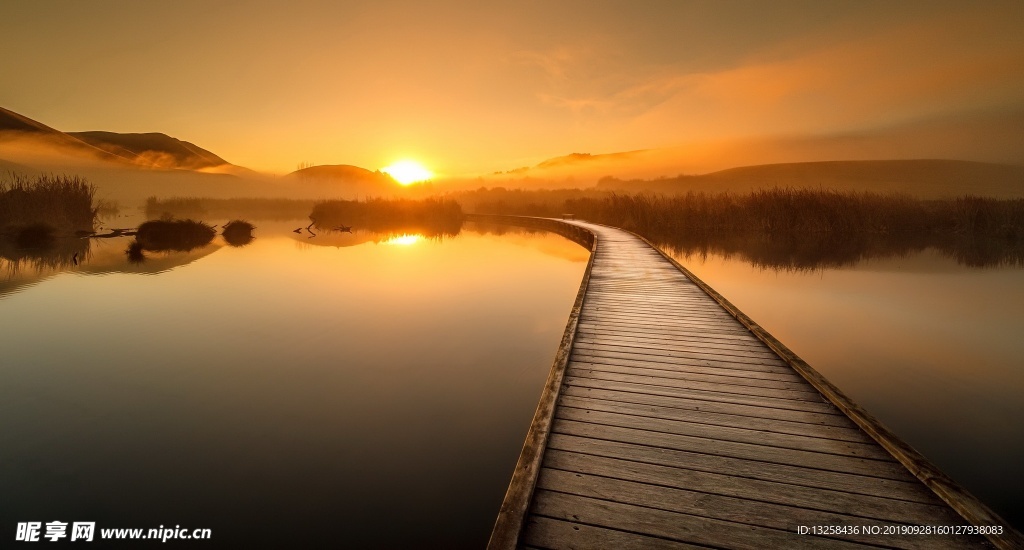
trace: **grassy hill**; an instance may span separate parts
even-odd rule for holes
[[[377,171],[371,171],[357,166],[343,165],[322,165],[305,168],[290,173],[286,177],[297,181],[305,187],[321,188],[335,192],[339,192],[348,197],[363,196],[388,196],[400,192],[402,188],[390,175]]]
[[[194,170],[225,165],[229,163],[213,153],[186,141],[182,141],[162,133],[119,133],[100,131],[88,131],[86,132],[68,132],[69,135],[110,153],[132,159],[141,164],[164,168],[190,169]]]
[[[10,110],[0,108],[0,131],[5,139],[28,140],[61,155],[69,157],[84,157],[109,161],[123,165],[134,165],[147,168],[190,170],[233,166],[222,158],[189,142],[180,140],[161,133],[119,133],[100,131],[76,132],[63,132]]]
[[[690,192],[726,192],[743,193],[758,189],[777,187],[800,189],[831,189],[849,191],[901,192],[925,198],[933,198],[964,195],[977,195],[1004,198],[1024,197],[1024,166],[952,160],[921,159],[914,160],[836,161],[772,164],[740,167],[699,175],[688,175],[650,180],[621,180],[614,178],[604,178],[596,184],[599,190],[626,192],[652,192],[670,194]]]

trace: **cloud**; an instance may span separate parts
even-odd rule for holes
[[[675,66],[620,67],[616,71],[592,71],[592,79],[576,78],[564,65],[588,61],[566,55],[544,57],[563,81],[537,94],[541,101],[604,125],[607,129],[650,138],[647,144],[778,134],[839,132],[966,112],[1024,105],[1024,43],[1013,39],[1012,21],[980,11],[968,13],[939,13],[928,19],[854,34],[840,42],[827,36],[801,37],[728,66],[701,71],[683,70]]]

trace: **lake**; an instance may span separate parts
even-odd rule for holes
[[[432,239],[417,235],[293,234],[294,222],[264,222],[251,245],[234,249],[218,238],[212,244],[189,252],[149,253],[141,264],[127,261],[123,237],[61,248],[53,258],[24,259],[0,276],[0,495],[2,521],[96,521],[99,527],[156,528],[163,525],[210,529],[218,547],[293,546],[346,543],[362,547],[480,548],[486,543],[588,259],[586,250],[556,235],[467,225],[456,238]],[[1019,528],[1024,522],[1024,481],[1017,471],[1024,460],[1024,290],[1024,269],[1010,265],[968,266],[933,248],[874,255],[865,252],[774,263],[757,254],[672,252],[681,261],[927,457]]]
[[[1016,266],[968,267],[951,256],[929,248],[873,257],[870,253],[858,252],[855,261],[818,260],[826,267],[812,267],[815,259],[787,257],[786,264],[805,266],[800,269],[774,267],[761,252],[681,252],[665,247],[673,256],[810,364],[854,400],[1018,529],[1024,528],[1024,478],[1019,471],[1024,458],[1024,271]]]
[[[93,521],[101,528],[210,528],[213,542],[197,547],[300,547],[344,544],[359,547],[481,548],[486,544],[582,278],[589,252],[556,234],[510,231],[501,235],[466,227],[456,238],[430,239],[415,235],[332,234],[311,238],[290,232],[296,223],[259,223],[253,243],[241,248],[228,247],[219,236],[210,245],[187,252],[151,253],[140,263],[127,261],[127,238],[94,240],[73,264],[69,247],[52,258],[0,260],[0,513],[4,526],[27,521]]]

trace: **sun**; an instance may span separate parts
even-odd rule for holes
[[[381,171],[387,173],[399,183],[403,185],[407,185],[428,180],[433,177],[433,173],[418,162],[411,160],[401,160],[381,169]]]

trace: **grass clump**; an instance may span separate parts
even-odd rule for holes
[[[189,219],[181,220],[164,219],[148,221],[139,226],[136,235],[136,240],[145,251],[189,251],[210,244],[216,233],[213,227],[202,222]]]
[[[225,241],[231,246],[239,247],[247,245],[253,241],[254,237],[253,232],[256,226],[246,221],[237,219],[228,222],[224,227],[222,231],[222,235]]]

